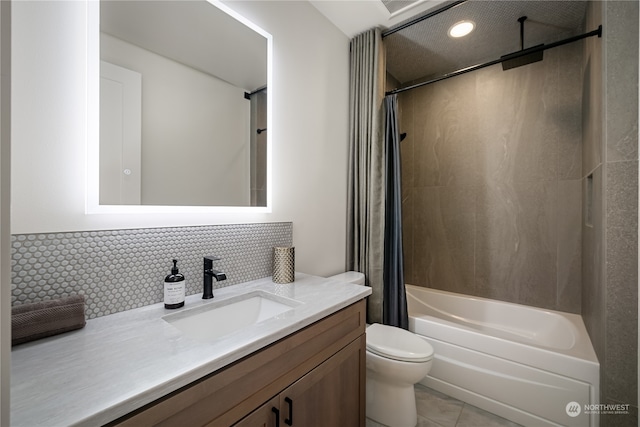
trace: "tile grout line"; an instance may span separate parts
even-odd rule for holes
[[[460,420],[460,418],[464,409],[467,405],[466,401],[465,403],[464,401],[463,404],[459,414],[454,425],[454,427],[457,427]]]

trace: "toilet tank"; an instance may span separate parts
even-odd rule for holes
[[[349,271],[332,276],[328,278],[334,280],[341,282],[345,282],[354,284],[359,285],[365,285],[365,278],[364,274],[359,272],[353,271]]]

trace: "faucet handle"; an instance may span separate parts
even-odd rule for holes
[[[213,262],[222,259],[214,256],[204,256],[204,268],[207,269],[211,269],[213,265]]]

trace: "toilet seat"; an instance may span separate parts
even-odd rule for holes
[[[366,330],[366,347],[368,351],[383,357],[399,361],[419,363],[417,362],[427,362],[433,358],[434,351],[431,345],[421,338],[414,334],[406,330],[396,327],[379,324],[372,324]]]

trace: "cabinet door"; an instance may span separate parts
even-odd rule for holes
[[[279,420],[280,416],[279,405],[279,396],[276,396],[234,425],[234,427],[280,427]]]
[[[283,391],[280,395],[281,426],[316,427],[338,426],[343,427],[365,426],[365,417],[364,392],[366,371],[365,358],[365,338],[362,336],[357,339]]]

